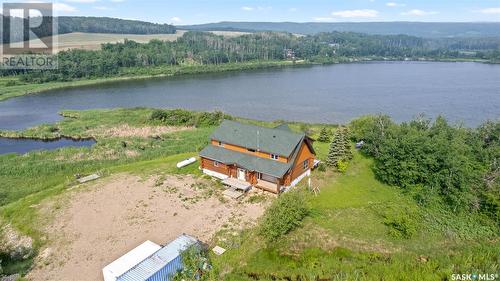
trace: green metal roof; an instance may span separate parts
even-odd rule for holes
[[[276,128],[268,128],[254,125],[246,124],[228,120],[224,120],[219,127],[215,130],[211,136],[211,139],[252,149],[269,153],[277,154],[283,156],[289,157],[297,146],[305,136],[305,134],[295,133],[285,129],[283,125]]]
[[[275,160],[262,158],[252,155],[240,152],[229,150],[222,147],[212,145],[208,145],[198,154],[202,157],[217,161],[229,165],[235,164],[240,167],[251,171],[255,171],[280,178],[290,169],[293,162],[283,163]]]

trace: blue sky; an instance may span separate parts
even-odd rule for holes
[[[500,21],[500,0],[466,1],[462,0],[353,0],[337,1],[333,0],[301,1],[296,0],[262,1],[222,0],[198,1],[186,0],[182,1],[138,0],[59,0],[56,5],[58,15],[105,16],[150,21],[159,23],[190,24],[224,21],[261,21],[328,22],[336,22],[351,21],[355,22],[370,21],[475,21]]]

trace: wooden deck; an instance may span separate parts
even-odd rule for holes
[[[278,185],[275,183],[270,182],[262,180],[257,180],[257,182],[254,186],[260,189],[274,193],[278,193]]]
[[[240,180],[233,178],[228,178],[224,180],[223,179],[222,183],[227,186],[229,186],[237,190],[240,190],[244,192],[248,191],[251,187],[251,184],[245,181]]]

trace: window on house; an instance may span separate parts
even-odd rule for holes
[[[213,164],[216,168],[217,167],[219,166],[219,162],[218,161],[214,161]]]
[[[271,159],[278,160],[279,158],[280,157],[276,154],[270,154]]]
[[[309,165],[308,164],[309,162],[307,158],[303,163],[303,167],[304,171],[306,168],[307,170]]]
[[[218,143],[219,146],[223,147],[224,145],[220,140]]]
[[[252,152],[256,152],[256,150],[254,149],[247,148],[248,151],[254,153]]]

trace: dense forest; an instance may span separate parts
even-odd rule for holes
[[[236,37],[226,37],[204,32],[188,32],[173,42],[153,40],[145,44],[130,41],[114,44],[104,44],[101,50],[72,50],[60,52],[58,56],[59,69],[50,71],[4,71],[2,75],[20,75],[25,82],[40,83],[54,81],[68,81],[72,79],[116,76],[126,69],[137,67],[145,68],[154,66],[197,65],[214,65],[255,61],[295,60],[304,59],[311,62],[326,63],[345,61],[354,58],[385,59],[418,59],[422,58],[437,59],[449,59],[466,58],[496,60],[500,58],[500,39],[487,39],[470,41],[466,39],[459,41],[433,40],[404,35],[370,35],[355,33],[333,32],[307,36],[297,36],[287,33],[266,32],[249,34]]]
[[[176,28],[174,26],[167,24],[158,24],[141,21],[102,17],[70,17],[65,16],[56,18],[48,17],[44,17],[43,23],[34,30],[39,37],[52,36],[52,31],[51,26],[55,20],[58,28],[57,33],[62,34],[74,32],[103,33],[130,34],[171,34],[176,32]],[[12,42],[19,41],[25,41],[28,39],[23,37],[22,30],[19,30],[10,37],[10,28],[5,28],[6,32],[3,33],[2,43],[9,42],[9,37]],[[8,20],[2,14],[2,19],[7,27],[10,25],[16,26],[20,26],[20,22],[26,20],[21,18],[12,17]],[[16,21],[19,23],[11,23]],[[37,19],[30,19],[35,21]]]

